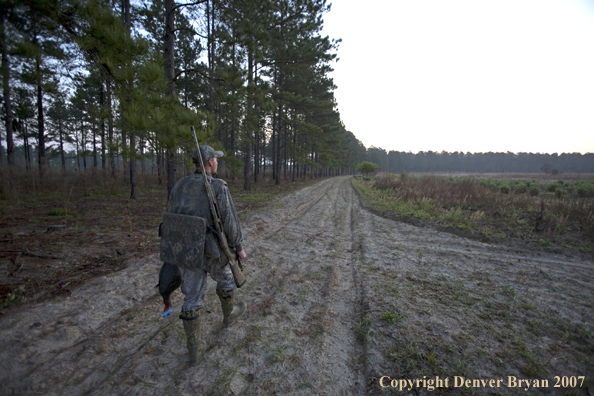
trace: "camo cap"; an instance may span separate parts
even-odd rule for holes
[[[216,151],[211,147],[207,145],[202,145],[201,147],[200,145],[200,150],[203,162],[205,164],[211,159],[215,157],[221,157],[225,154],[221,151]],[[192,157],[193,162],[197,164],[199,167],[200,163],[200,160],[197,153],[197,150],[194,150]]]

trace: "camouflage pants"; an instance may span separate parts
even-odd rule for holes
[[[207,273],[217,284],[217,289],[225,291],[232,291],[235,287],[235,282],[229,265],[228,264],[221,267],[219,262],[206,263],[204,270],[197,270],[180,268],[182,281],[181,290],[184,296],[184,300],[182,308],[182,312],[194,311],[200,309],[204,304],[207,282]]]

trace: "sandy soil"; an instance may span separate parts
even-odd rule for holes
[[[155,287],[160,263],[156,255],[134,261],[124,269],[94,279],[72,290],[71,295],[15,310],[0,319],[0,395],[174,395],[281,394],[306,395],[425,394],[526,394],[523,388],[454,387],[454,377],[489,379],[549,379],[549,387],[529,391],[533,394],[594,394],[594,351],[594,275],[592,258],[545,253],[535,248],[487,244],[378,217],[362,209],[348,177],[327,179],[273,203],[268,211],[253,214],[244,225],[247,283],[237,294],[248,303],[248,313],[227,329],[222,329],[220,307],[211,280],[202,318],[203,348],[198,365],[188,368],[182,325],[175,315],[161,319],[162,302]],[[405,392],[380,386],[379,379],[428,379],[449,377],[450,387],[431,391],[421,386]],[[555,388],[554,376],[587,376],[580,388]],[[178,290],[172,298],[178,312],[182,297]]]

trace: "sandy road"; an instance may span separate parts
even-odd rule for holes
[[[418,378],[427,375],[497,378],[511,375],[526,378],[526,367],[536,366],[533,376],[592,375],[594,345],[588,336],[593,330],[594,282],[592,260],[557,256],[539,256],[538,252],[493,246],[380,218],[362,209],[348,177],[328,179],[283,198],[269,211],[252,215],[244,227],[248,283],[237,293],[249,304],[248,313],[229,329],[222,329],[220,307],[211,281],[202,317],[203,351],[198,366],[188,368],[182,326],[176,316],[160,319],[161,302],[155,286],[160,263],[155,256],[131,263],[126,269],[94,280],[75,290],[70,297],[29,307],[0,319],[0,395],[68,394],[187,395],[231,394],[362,395],[388,392],[377,384],[381,376]],[[181,307],[181,293],[174,293],[174,308]],[[497,394],[515,394],[517,389],[499,389]]]

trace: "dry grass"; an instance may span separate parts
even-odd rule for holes
[[[454,229],[478,233],[484,237],[511,237],[534,241],[544,245],[557,244],[588,250],[594,241],[594,183],[585,181],[569,182],[561,180],[551,183],[522,179],[499,180],[464,177],[414,176],[403,174],[398,177],[394,175],[382,175],[372,181],[354,180],[354,184],[362,196],[364,203],[377,210],[394,213],[405,219],[433,222]]]

